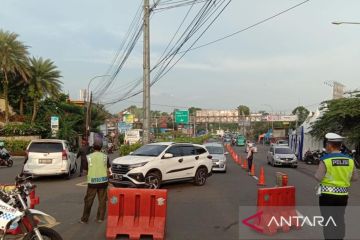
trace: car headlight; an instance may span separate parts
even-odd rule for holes
[[[130,170],[141,167],[147,164],[147,162],[142,162],[144,163],[141,163],[129,165],[129,170]]]
[[[275,159],[278,160],[281,158],[277,155],[275,155]]]

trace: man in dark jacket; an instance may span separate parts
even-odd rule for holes
[[[79,176],[80,178],[83,174],[83,171],[88,168],[87,167],[88,163],[87,162],[87,155],[90,154],[90,148],[87,141],[85,140],[82,141],[82,146],[81,146],[77,155],[77,158],[81,157],[80,166],[80,172]]]

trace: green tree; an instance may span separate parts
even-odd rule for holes
[[[29,91],[29,95],[33,101],[33,108],[31,121],[32,125],[35,122],[37,114],[39,103],[40,100],[45,97],[52,97],[60,94],[62,86],[62,82],[58,79],[61,78],[60,72],[55,65],[50,59],[36,58],[30,58],[30,72]]]
[[[13,77],[13,82],[14,83],[9,86],[9,101],[10,105],[14,108],[15,106],[15,109],[20,116],[24,116],[24,114],[26,111],[27,107],[27,103],[31,101],[30,97],[28,95],[29,90],[29,86],[28,81],[24,79],[19,75],[18,74]]]
[[[346,136],[349,142],[355,145],[358,151],[360,144],[360,97],[354,97],[350,98],[345,98],[327,101],[322,109],[325,113],[313,124],[311,134],[319,138],[320,139],[324,137],[327,132],[334,132]]]
[[[293,115],[297,115],[298,121],[298,125],[300,125],[305,121],[309,114],[310,113],[308,109],[307,109],[303,106],[299,106],[295,108],[292,112]]]
[[[244,105],[239,105],[238,108],[237,107],[240,116],[242,115],[249,116],[250,114],[250,108]]]
[[[5,102],[5,122],[8,123],[9,121],[9,89],[10,79],[11,81],[16,74],[20,75],[23,79],[27,79],[29,74],[28,65],[28,47],[18,40],[18,34],[7,31],[0,30],[0,74],[4,77],[2,78],[3,94]]]
[[[193,115],[196,114],[196,111],[199,111],[203,109],[195,107],[190,107],[189,110],[189,115]]]

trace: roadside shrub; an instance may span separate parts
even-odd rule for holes
[[[129,155],[132,151],[133,152],[142,146],[142,144],[138,143],[130,145],[122,145],[120,148],[120,156],[125,156]]]
[[[5,148],[9,151],[11,155],[16,156],[24,156],[25,154],[26,147],[27,147],[30,141],[18,140],[8,140],[4,141],[5,144]]]
[[[26,123],[22,124],[9,124],[5,125],[1,130],[0,128],[0,135],[5,136],[24,136],[39,135],[43,135],[47,130],[41,126],[28,124],[29,123]]]

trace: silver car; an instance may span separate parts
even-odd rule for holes
[[[291,166],[295,168],[296,168],[298,163],[297,161],[297,157],[296,156],[290,148],[286,146],[276,145],[272,145],[267,155],[267,161],[269,165],[276,166],[284,165]]]
[[[226,155],[228,155],[223,146],[221,143],[208,143],[204,145],[212,157],[213,165],[212,171],[224,172],[224,174],[227,170],[226,161]]]

